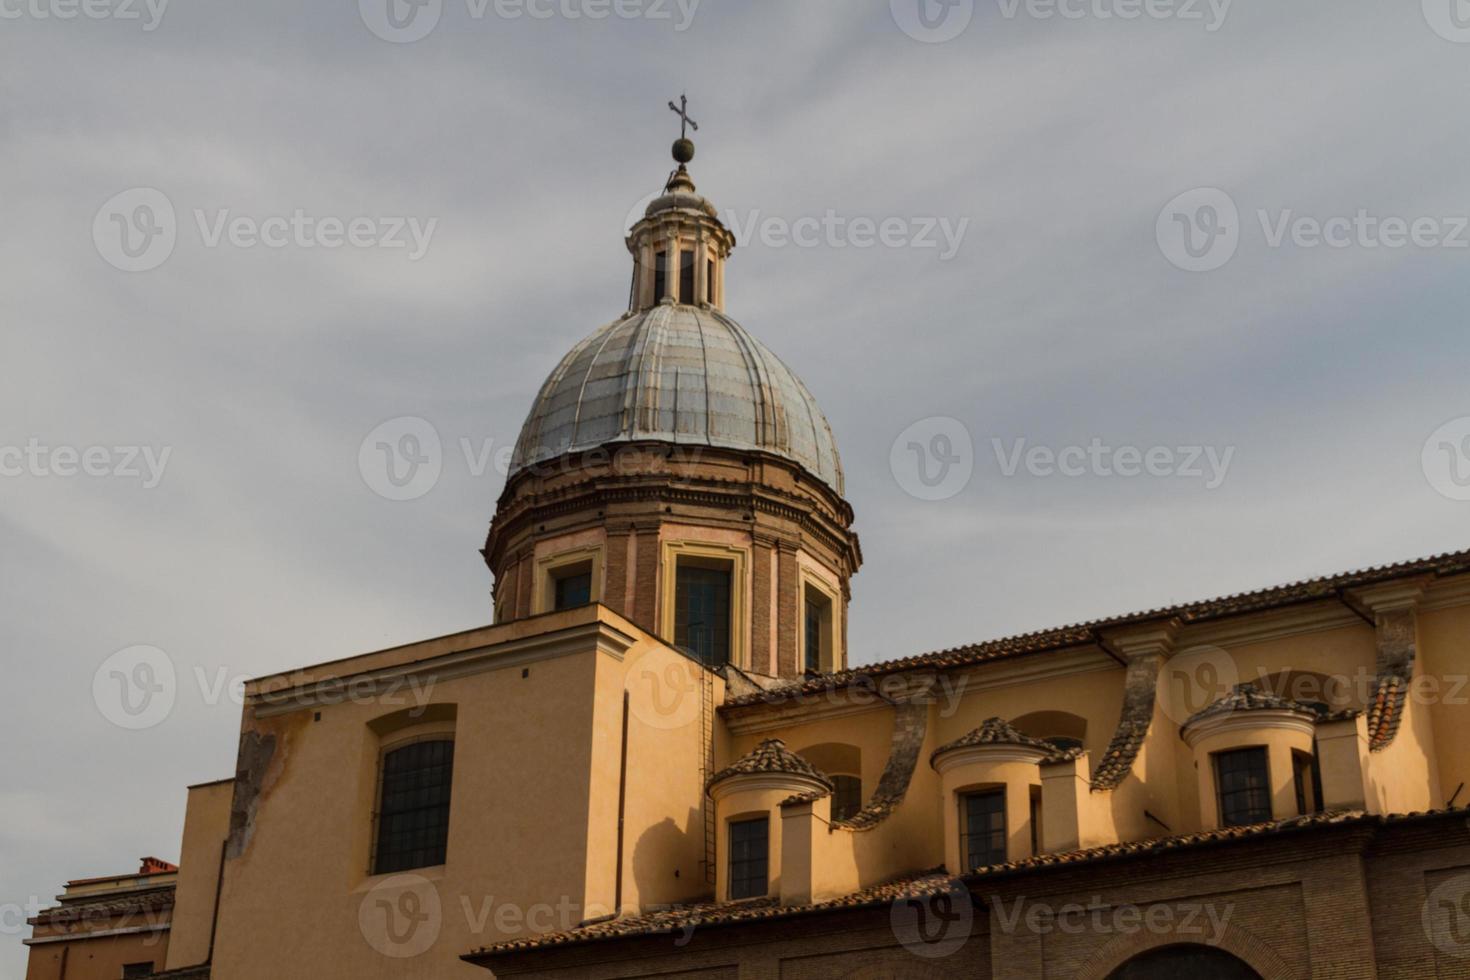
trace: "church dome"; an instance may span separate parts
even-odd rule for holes
[[[524,424],[513,456],[511,475],[541,462],[607,445],[644,440],[774,454],[799,465],[841,495],[844,489],[842,468],[830,426],[805,385],[773,353],[728,316],[713,308],[665,302],[627,315],[597,331],[573,347],[543,385]]]

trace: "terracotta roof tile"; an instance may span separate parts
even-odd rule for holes
[[[1044,752],[1048,761],[1063,759],[1076,756],[1080,750],[1062,750],[1049,742],[1023,734],[1000,717],[991,717],[970,732],[935,749],[930,756],[931,766],[940,755],[955,749],[983,745],[1013,745],[1034,748]]]
[[[1180,729],[1186,729],[1208,719],[1238,712],[1262,710],[1279,710],[1290,711],[1316,718],[1320,717],[1320,713],[1312,707],[1269,691],[1262,690],[1248,682],[1236,685],[1230,694],[1213,702],[1191,716]]]
[[[643,913],[589,925],[565,932],[526,937],[487,946],[470,954],[466,959],[623,938],[677,934],[704,926],[727,925],[783,918],[823,911],[885,905],[897,900],[947,892],[955,887],[958,880],[941,870],[932,870],[902,877],[834,900],[803,906],[784,906],[772,897],[725,903],[705,903],[665,907]]]
[[[752,751],[731,765],[716,773],[708,782],[708,788],[734,776],[768,773],[783,773],[801,776],[819,783],[830,792],[833,787],[831,780],[805,760],[787,750],[783,741],[777,737],[764,740]]]
[[[122,914],[151,912],[172,908],[175,900],[175,886],[170,884],[159,888],[122,895],[102,896],[95,900],[70,902],[44,910],[27,920],[29,924],[57,924],[104,918]]]
[[[1470,807],[1416,813],[1374,816],[1360,810],[1339,810],[1259,824],[1177,835],[1040,856],[979,869],[960,878],[938,869],[912,874],[833,900],[801,906],[781,906],[774,897],[728,903],[707,903],[668,907],[592,924],[564,932],[524,937],[482,947],[463,958],[473,962],[497,956],[620,939],[679,934],[699,928],[731,925],[891,904],[896,901],[951,892],[957,887],[977,887],[989,878],[1056,867],[1149,856],[1167,852],[1337,826],[1360,824],[1384,825],[1470,814]]]
[[[1470,550],[1466,550],[1320,577],[1247,592],[1111,617],[872,664],[777,685],[766,691],[731,698],[720,707],[722,711],[754,704],[775,703],[871,682],[875,677],[909,670],[955,668],[1096,643],[1103,630],[1172,617],[1187,625],[1253,612],[1258,612],[1339,596],[1343,591],[1394,579],[1427,574],[1445,576],[1470,572]]]

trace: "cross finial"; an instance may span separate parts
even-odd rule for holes
[[[687,111],[687,94],[681,94],[680,102],[677,106],[673,101],[669,101],[669,109],[681,117],[681,139],[687,139],[687,131],[691,128],[697,133],[699,126],[689,115]]]

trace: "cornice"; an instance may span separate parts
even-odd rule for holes
[[[1315,730],[1315,719],[1309,715],[1288,709],[1263,708],[1221,714],[1206,718],[1181,730],[1181,736],[1192,750],[1207,738],[1234,733],[1251,733],[1263,731],[1292,731],[1310,738]]]
[[[773,791],[796,794],[811,792],[830,792],[829,788],[817,780],[797,773],[771,772],[767,773],[745,773],[728,776],[709,788],[709,796],[717,803],[734,794],[746,792]]]
[[[769,704],[758,702],[729,709],[723,715],[728,731],[737,736],[761,734],[802,725],[854,716],[890,707],[889,702],[875,691],[858,690],[819,693],[811,702],[796,700]]]
[[[942,775],[955,769],[970,766],[985,766],[1009,763],[1026,763],[1038,765],[1051,756],[1048,751],[1030,746],[1002,743],[985,744],[953,747],[939,752],[930,762],[935,771]]]
[[[1214,646],[1226,649],[1308,634],[1366,625],[1361,617],[1345,604],[1335,599],[1327,599],[1319,602],[1268,611],[1250,613],[1185,627],[1179,638],[1176,649],[1184,650],[1198,646]]]
[[[336,676],[266,692],[250,693],[245,700],[257,718],[267,718],[313,707],[336,704],[348,699],[370,698],[387,693],[401,692],[404,684],[409,681],[444,682],[489,671],[507,669],[595,650],[620,661],[637,640],[601,620],[583,625],[511,641],[448,653],[426,660]]]

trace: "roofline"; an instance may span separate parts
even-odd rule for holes
[[[1170,852],[1211,848],[1293,834],[1367,827],[1372,829],[1451,818],[1464,819],[1470,807],[1451,808],[1402,814],[1372,814],[1358,810],[1328,812],[1249,826],[1148,839],[1134,844],[1120,843],[1028,859],[949,878],[951,882],[972,891],[998,879],[1159,856]],[[476,949],[459,958],[479,967],[502,957],[532,955],[622,941],[636,941],[679,933],[683,927],[671,925],[642,932],[596,934],[529,946],[523,944],[537,940],[534,936]],[[719,909],[706,907],[697,925],[701,930],[760,925],[792,918],[869,910],[894,903],[893,896],[850,902],[838,899],[808,905],[772,907],[769,914],[754,918],[717,918]],[[928,871],[892,879],[896,883],[908,878],[918,882],[942,872]],[[737,909],[740,903],[727,903],[726,908]]]
[[[918,655],[852,667],[842,672],[825,674],[800,684],[730,699],[719,710],[774,703],[851,685],[868,677],[926,668],[959,669],[987,662],[1090,645],[1105,645],[1103,631],[1171,619],[1187,625],[1268,611],[1329,599],[1341,599],[1347,589],[1430,573],[1441,577],[1470,571],[1470,549],[1460,551],[1322,576],[1254,590],[1024,633]]]

